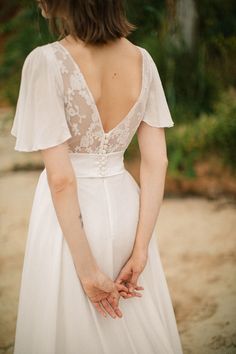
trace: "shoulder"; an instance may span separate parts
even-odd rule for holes
[[[123,39],[122,46],[123,44],[122,50],[125,50],[126,54],[131,52],[132,54],[135,53],[136,55],[137,51],[141,51],[145,57],[149,60],[152,60],[152,58],[148,50],[142,46],[139,45],[134,43],[126,38],[121,38]]]
[[[150,76],[152,77],[156,74],[158,73],[157,65],[151,53],[146,49],[144,49],[146,54],[149,68]]]
[[[50,43],[35,47],[26,57],[23,64],[21,75],[21,80],[25,82],[29,85],[29,81],[35,87],[36,81],[38,86],[45,86],[45,84],[50,82],[61,94],[63,91],[63,80],[60,73],[59,66],[57,59],[53,50],[53,46]]]
[[[157,69],[157,67],[155,61],[153,57],[149,51],[149,50],[144,47],[136,45],[136,47],[137,47],[142,51],[146,62],[150,72],[154,70],[152,69]]]
[[[136,46],[140,48],[140,49],[143,53],[145,64],[145,72],[148,78],[149,83],[159,76],[159,74],[157,66],[155,61],[149,50],[141,46]]]
[[[45,66],[49,66],[53,68],[55,63],[55,58],[52,49],[51,43],[50,43],[38,46],[31,50],[25,58],[23,65],[22,71],[31,70],[36,70],[41,67],[47,65]]]
[[[144,53],[144,54],[147,59],[150,63],[155,63],[153,58],[151,54],[148,49],[147,49],[144,47],[137,45],[135,46],[141,49],[140,50]]]

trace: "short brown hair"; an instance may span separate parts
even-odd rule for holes
[[[127,20],[125,13],[124,5],[122,0],[44,0],[39,1],[47,14],[49,22],[49,27],[51,32],[62,37],[69,34],[73,36],[74,39],[78,38],[87,43],[96,44],[104,44],[115,39],[128,36],[131,32],[138,28]]]

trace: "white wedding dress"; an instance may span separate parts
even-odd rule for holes
[[[168,107],[157,68],[149,52],[144,48],[137,46],[142,54],[142,88],[138,99],[131,109],[121,122],[109,132],[105,132],[92,94],[78,65],[64,46],[59,41],[36,47],[26,58],[22,71],[20,90],[11,134],[16,137],[15,151],[34,151],[50,147],[68,141],[69,153],[78,183],[78,197],[85,231],[93,253],[101,270],[114,280],[129,257],[133,246],[138,221],[140,188],[129,172],[125,169],[123,160],[124,154],[142,120],[153,127],[170,127],[174,125]],[[105,318],[99,314],[86,295],[77,276],[71,255],[57,219],[44,169],[40,174],[34,197],[30,218],[24,260],[21,283],[15,339],[14,354],[183,354],[171,300],[158,251],[155,233],[150,241],[148,262],[138,281],[144,288],[141,298],[120,299],[119,305],[123,313],[123,317],[114,319],[109,316]]]

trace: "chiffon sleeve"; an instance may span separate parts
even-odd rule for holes
[[[20,87],[13,123],[11,130],[11,134],[16,137],[15,150],[28,152],[40,150],[55,146],[64,142],[72,136],[66,118],[64,105],[63,84],[59,69],[55,62],[54,53],[49,50],[49,46],[46,45],[37,47],[30,52],[26,58],[22,67]]]
[[[147,101],[144,113],[144,116],[142,120],[151,126],[156,127],[171,127],[174,125],[167,102],[162,84],[157,67],[151,55],[147,52],[148,53],[150,73],[150,83],[148,93]]]

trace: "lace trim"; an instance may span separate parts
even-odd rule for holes
[[[143,52],[143,64],[142,87],[140,95],[138,99],[126,116],[122,121],[107,133],[103,129],[96,105],[92,97],[82,73],[68,51],[57,41],[50,44],[56,57],[63,82],[64,88],[64,97],[66,118],[72,137],[68,140],[69,152],[96,153],[104,151],[108,153],[112,152],[125,151],[132,139],[142,119],[145,108],[148,84],[150,81],[150,70],[148,70],[146,51],[143,47],[139,47]]]

